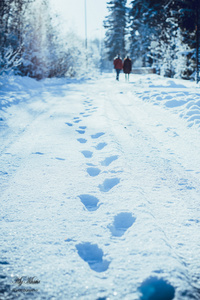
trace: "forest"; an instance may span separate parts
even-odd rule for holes
[[[0,74],[13,74],[41,79],[51,77],[73,77],[84,76],[86,69],[90,72],[112,64],[108,64],[119,52],[123,59],[128,54],[131,58],[134,66],[155,68],[157,74],[168,77],[180,78],[190,80],[199,80],[199,61],[200,19],[199,15],[200,7],[199,0],[134,0],[127,4],[127,0],[115,0],[107,1],[108,13],[103,24],[105,28],[105,37],[103,41],[94,40],[89,42],[89,47],[85,48],[83,40],[70,31],[63,36],[59,16],[54,13],[50,7],[49,0],[0,0]]]
[[[0,75],[5,74],[14,74],[22,76],[27,76],[38,79],[64,76],[71,77],[83,76],[88,65],[91,70],[99,67],[99,62],[98,45],[97,41],[92,41],[87,50],[88,59],[86,62],[86,50],[84,47],[84,42],[73,32],[63,33],[62,26],[59,15],[53,12],[49,0],[0,0]]]
[[[126,0],[114,0],[108,2],[109,15],[106,18],[104,25],[106,29],[106,33],[105,44],[108,49],[108,55],[110,60],[119,52],[123,57],[129,54],[135,64],[139,64],[144,67],[154,67],[157,73],[167,77],[171,77],[195,80],[199,75],[199,46],[200,24],[200,0],[133,0],[128,8]]]

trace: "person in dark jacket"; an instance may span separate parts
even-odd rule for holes
[[[132,63],[131,59],[127,56],[124,60],[123,65],[123,71],[125,74],[125,79],[129,81],[129,75],[132,69]]]
[[[118,55],[114,60],[113,62],[115,70],[116,70],[116,80],[119,80],[119,76],[120,72],[123,68],[123,63],[121,57],[120,59],[120,55]]]

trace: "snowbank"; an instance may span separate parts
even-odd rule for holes
[[[195,125],[199,127],[200,121],[200,91],[199,86],[195,82],[191,82],[178,79],[169,79],[156,75],[145,76],[139,79],[135,87],[143,85],[145,90],[141,93],[136,91],[137,96],[144,101],[150,102],[155,105],[159,105],[176,113],[182,118],[186,119],[189,128],[190,127]]]
[[[135,92],[138,97],[144,101],[150,102],[156,105],[160,105],[165,108],[171,110],[179,115],[179,117],[186,119],[188,123],[188,127],[195,126],[193,125],[200,126],[200,91],[199,87],[196,83],[178,79],[169,79],[154,74],[148,75],[133,75],[134,81],[134,86],[130,88],[131,92]],[[75,79],[59,78],[47,79],[39,81],[29,77],[11,76],[2,76],[0,79],[0,118],[3,119],[2,112],[3,108],[26,100],[28,95],[33,97],[34,96],[41,93],[41,89],[44,91],[51,91],[57,87],[69,84],[70,83],[80,84],[86,81],[83,79]],[[143,92],[136,90],[142,86],[143,86]],[[56,93],[60,93],[58,89]]]
[[[5,122],[0,122],[1,136],[0,178],[1,188],[0,198],[1,206],[1,252],[2,288],[0,292],[0,299],[58,299],[62,300],[69,299],[91,300],[98,299],[148,300],[153,299],[180,300],[199,299],[199,257],[200,247],[199,196],[200,166],[199,147],[199,110],[200,101],[198,87],[193,83],[163,78],[156,75],[131,75],[130,83],[126,82],[121,73],[119,82],[115,81],[115,73],[103,75],[99,80],[88,81],[60,79],[50,79],[39,82],[29,78],[12,77],[6,78],[1,90],[1,112],[5,118]],[[32,294],[23,294],[28,288],[27,283],[34,278],[38,281]],[[20,288],[18,282],[24,283]]]
[[[38,93],[38,89],[40,89],[40,92],[43,85],[43,83],[29,77],[11,76],[1,76],[0,79],[0,115],[2,118],[2,112],[3,108],[7,107],[14,104],[14,105],[19,103],[20,102],[25,101],[35,94]]]

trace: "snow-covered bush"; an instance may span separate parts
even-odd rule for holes
[[[4,54],[3,56],[0,52],[0,75],[6,74],[10,74],[11,73],[15,70],[17,74],[18,65],[19,67],[22,61],[22,60],[19,56],[19,54],[20,50],[14,51],[12,47],[10,46],[6,49],[4,49]]]

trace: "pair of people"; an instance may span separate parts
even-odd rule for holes
[[[119,80],[119,75],[121,70],[123,69],[123,71],[125,74],[125,79],[128,80],[129,80],[129,75],[131,71],[132,67],[132,63],[131,59],[127,56],[122,63],[122,58],[121,60],[120,55],[118,55],[114,60],[113,62],[115,70],[116,70],[116,80]]]

